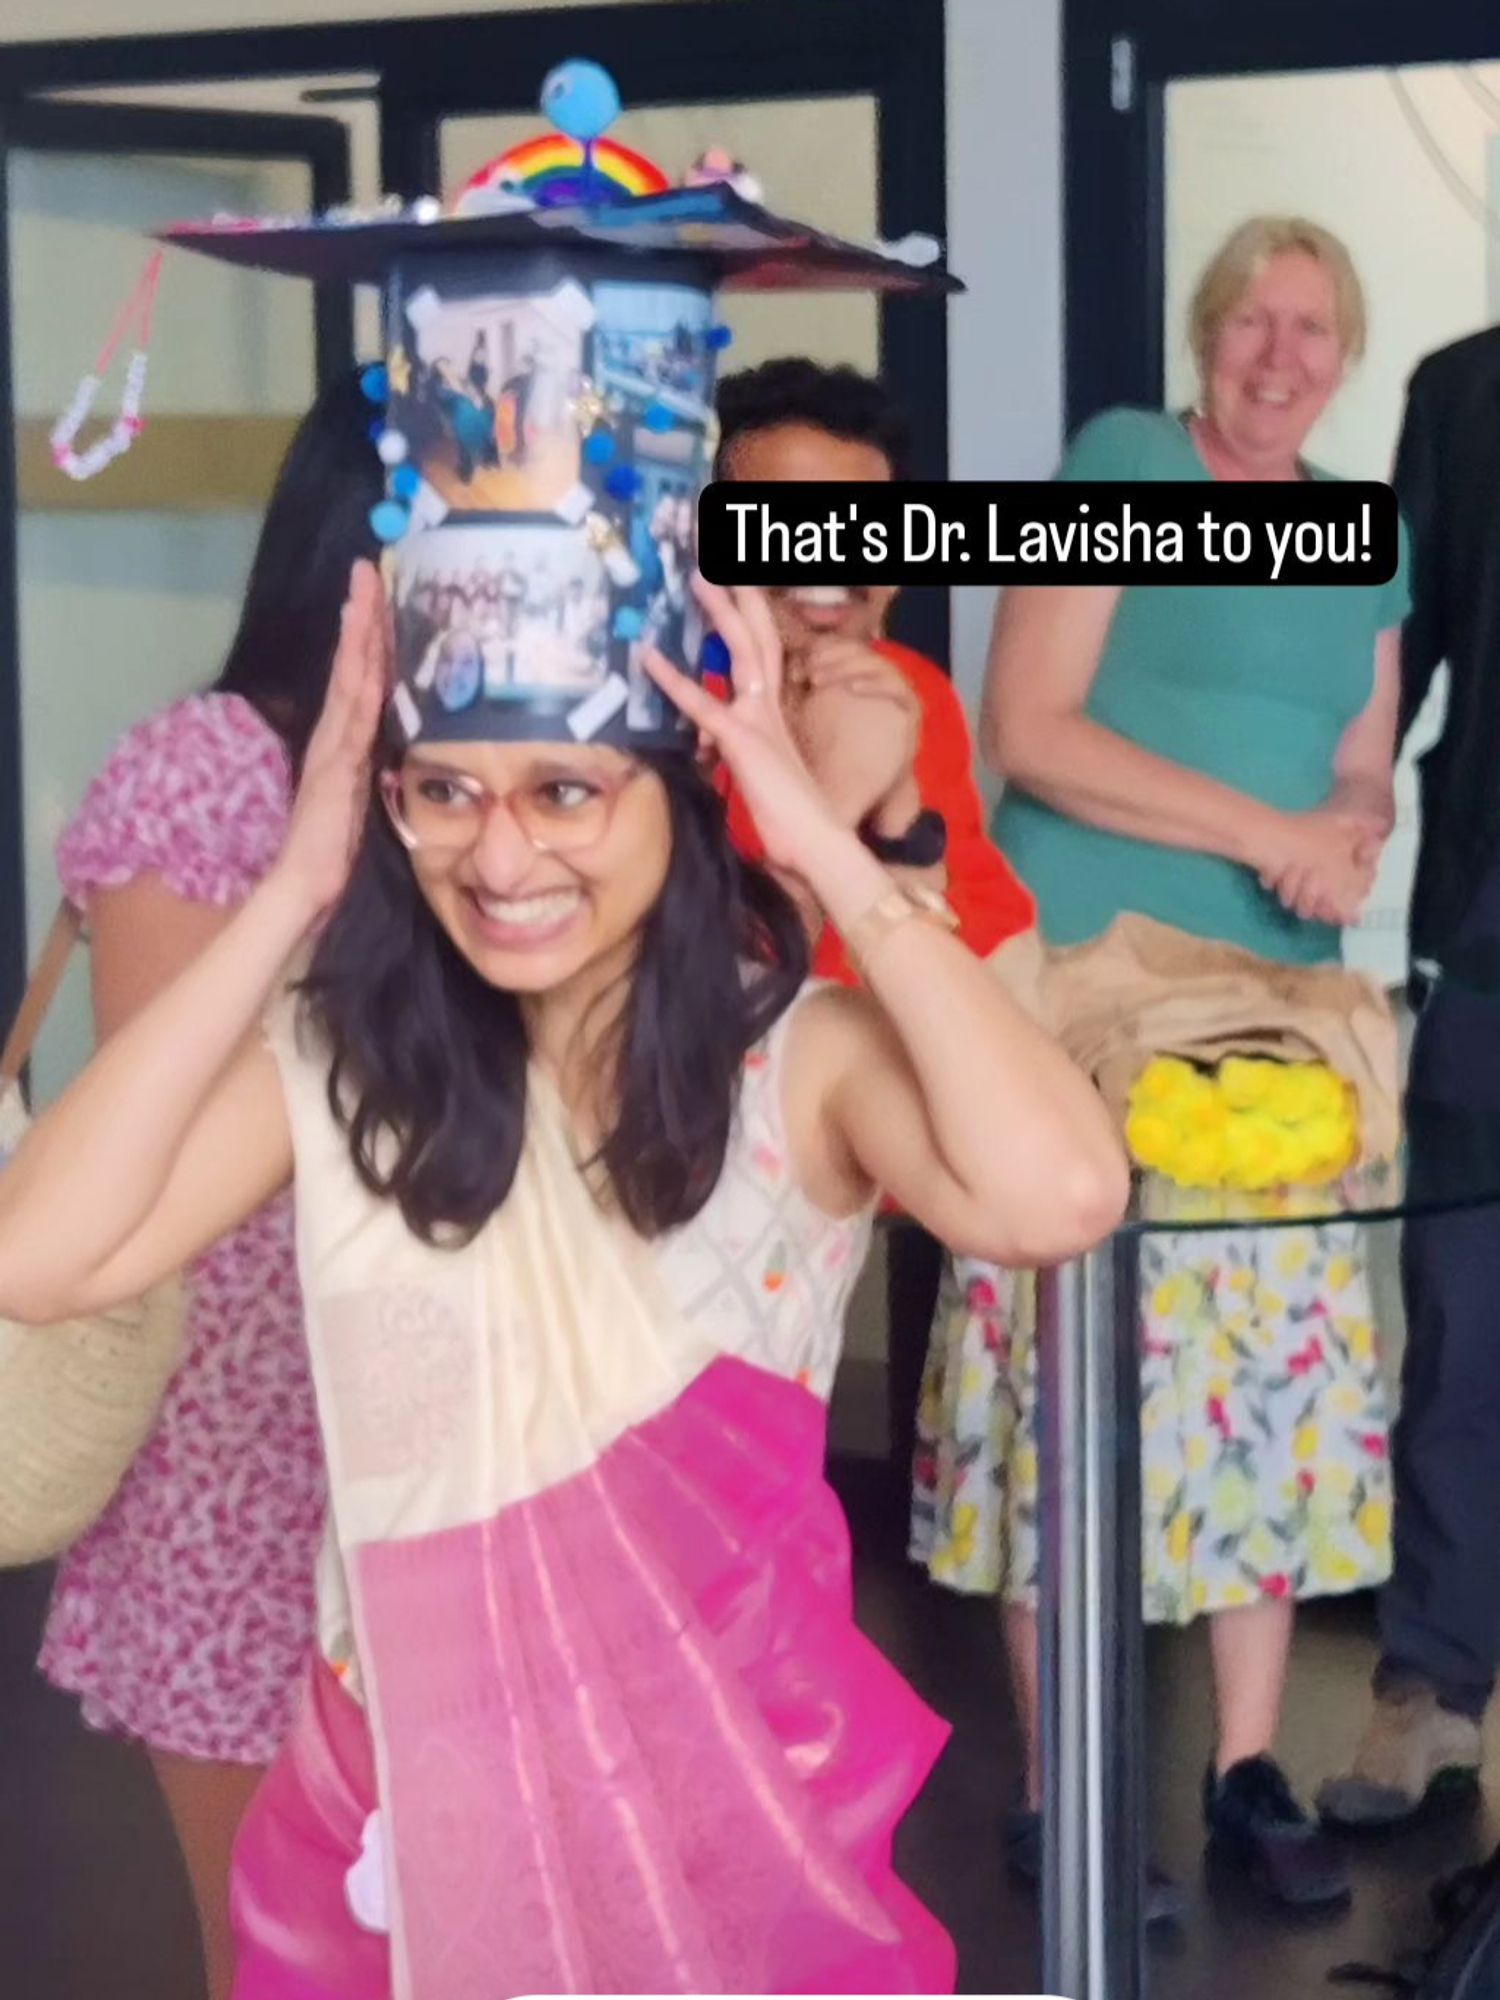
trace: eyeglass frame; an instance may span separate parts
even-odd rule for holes
[[[524,782],[497,794],[471,775],[432,764],[426,769],[475,797],[481,806],[479,824],[471,838],[449,849],[425,847],[403,819],[399,793],[406,765],[385,768],[379,773],[378,788],[394,833],[409,853],[461,855],[471,850],[485,836],[493,810],[504,805],[522,838],[539,854],[580,854],[600,844],[610,831],[620,795],[643,770],[641,763],[632,761],[613,778],[604,774],[585,780],[575,777],[572,781],[596,784],[606,796],[607,818],[599,833],[580,845],[559,849],[536,840],[509,803],[515,795],[530,788]],[[424,763],[420,756],[413,761]]]

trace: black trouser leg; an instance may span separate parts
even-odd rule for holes
[[[922,1378],[942,1270],[943,1246],[914,1223],[902,1222],[892,1225],[887,1238],[888,1406],[891,1463],[901,1480],[910,1481],[915,1451],[918,1409]]]
[[[1394,1573],[1380,1600],[1382,1659],[1376,1683],[1412,1673],[1434,1686],[1445,1705],[1477,1717],[1488,1702],[1500,1657],[1500,1208],[1492,1206],[1410,1218],[1403,1229],[1402,1276],[1407,1326],[1400,1411],[1394,1436]],[[1488,1106],[1500,1132],[1500,1002],[1440,985],[1418,1021],[1408,1111],[1412,1190],[1415,1198],[1490,1178],[1481,1161],[1464,1162],[1465,1138],[1481,1126]]]

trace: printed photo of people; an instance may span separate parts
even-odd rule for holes
[[[656,405],[699,431],[709,419],[712,397],[713,356],[707,342],[713,312],[709,295],[685,286],[600,283],[593,287],[595,312],[593,367],[601,388],[622,398],[628,412],[638,421],[648,407]]]
[[[641,574],[632,598],[642,618],[640,642],[655,645],[676,664],[691,667],[701,643],[701,630],[690,583],[694,560],[695,518],[693,496],[696,489],[677,466],[641,461],[642,489],[632,521],[631,553]],[[632,647],[627,671],[630,691],[629,720],[632,727],[660,727],[664,708],[661,695],[639,661],[640,643]]]
[[[451,509],[484,513],[550,513],[580,482],[580,438],[568,406],[584,362],[584,341],[594,314],[585,288],[570,280],[536,295],[494,295],[492,274],[488,293],[438,292],[431,283],[420,283],[405,302],[407,367],[392,408],[392,422],[408,439],[412,461]]]
[[[433,689],[441,706],[455,714],[480,698],[528,700],[544,691],[586,694],[601,684],[608,670],[610,604],[608,584],[600,557],[569,530],[544,526],[490,527],[474,523],[441,529],[415,539],[398,559],[395,611],[399,671],[412,674],[421,689]]]

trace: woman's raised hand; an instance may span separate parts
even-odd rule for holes
[[[339,899],[347,883],[369,806],[372,751],[389,678],[390,652],[389,620],[380,578],[370,561],[354,564],[323,708],[308,743],[286,838],[274,872],[284,882],[290,882],[306,905],[309,924],[321,920]]]
[[[644,649],[643,659],[652,678],[722,758],[754,819],[770,864],[800,874],[819,842],[842,831],[838,819],[807,768],[788,727],[783,709],[783,655],[774,620],[762,591],[747,587],[729,591],[695,576],[692,587],[706,615],[729,649],[732,699],[720,701],[672,665],[654,646]]]

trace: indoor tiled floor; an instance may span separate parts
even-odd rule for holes
[[[1151,1633],[1147,1656],[1153,1850],[1191,1894],[1189,1919],[1179,1932],[1153,1933],[1151,2000],[1290,2000],[1348,1990],[1325,1985],[1328,1969],[1351,1958],[1385,1964],[1426,1936],[1426,1895],[1432,1880],[1480,1857],[1500,1839],[1500,1735],[1492,1727],[1488,1743],[1488,1805],[1463,1817],[1360,1842],[1351,1849],[1356,1893],[1346,1911],[1304,1919],[1269,1912],[1241,1886],[1205,1879],[1198,1794],[1211,1740],[1206,1633]],[[906,1822],[898,1855],[904,1874],[959,1940],[961,1991],[995,1994],[1038,1990],[1034,1907],[1004,1877],[997,1823],[1017,1771],[1015,1727],[998,1658],[991,1605],[935,1589],[901,1559],[900,1516],[862,1465],[838,1477],[862,1547],[857,1583],[861,1621],[931,1704],[954,1723],[954,1743]],[[1351,1750],[1364,1720],[1367,1678],[1374,1651],[1372,1605],[1365,1599],[1313,1606],[1302,1618],[1283,1735],[1283,1758],[1304,1796]]]

